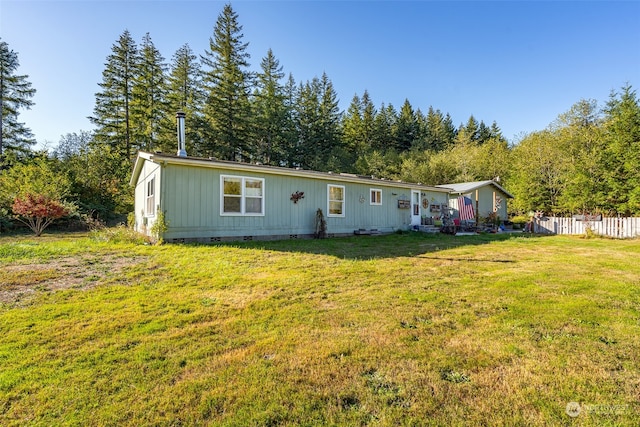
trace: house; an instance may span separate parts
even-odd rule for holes
[[[187,156],[182,145],[177,155],[142,152],[138,153],[130,183],[135,187],[135,229],[150,235],[153,224],[163,216],[167,228],[162,237],[167,242],[195,241],[208,242],[231,240],[280,239],[312,237],[316,229],[316,214],[319,208],[323,212],[329,236],[387,233],[419,226],[424,218],[436,216],[440,210],[448,206],[450,189],[348,174],[320,172]]]
[[[501,220],[507,220],[507,200],[515,197],[493,180],[437,185],[438,188],[445,188],[450,190],[449,206],[459,213],[460,212],[459,199],[460,196],[469,198],[474,210],[474,214],[481,218],[486,217],[495,211]]]

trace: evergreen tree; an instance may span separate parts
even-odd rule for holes
[[[415,113],[415,118],[416,134],[414,140],[413,140],[411,149],[415,151],[424,151],[429,149],[430,147],[429,133],[427,123],[427,118],[419,108]]]
[[[93,117],[88,117],[96,127],[95,136],[97,142],[109,145],[124,158],[132,159],[134,155],[134,146],[131,107],[133,96],[133,88],[137,70],[138,50],[136,44],[127,29],[121,35],[118,40],[112,47],[112,52],[107,58],[106,67],[102,74],[103,80],[99,85],[102,90],[95,94],[96,100]]]
[[[458,133],[463,133],[465,141],[477,142],[479,139],[479,123],[472,114],[467,121],[466,125],[461,124],[458,130]]]
[[[491,137],[491,129],[481,120],[478,126],[477,137],[477,141],[480,145],[488,141]]]
[[[283,148],[285,155],[283,161],[283,166],[293,167],[301,165],[300,161],[301,157],[301,149],[298,125],[297,105],[299,97],[298,88],[293,75],[290,73],[284,88],[284,102],[286,114],[283,130],[281,130],[283,138]]]
[[[310,81],[300,85],[298,91],[298,101],[296,104],[297,127],[299,142],[295,164],[305,169],[315,169],[319,166],[324,155],[321,142],[322,134],[320,119],[320,85],[317,77]]]
[[[375,128],[375,118],[377,114],[375,107],[369,95],[368,91],[365,90],[361,100],[362,106],[362,141],[363,147],[361,147],[363,153],[370,151],[373,147],[373,143]]]
[[[371,139],[371,146],[373,150],[377,150],[383,153],[391,150],[395,151],[396,144],[395,135],[394,137],[396,126],[397,126],[398,116],[396,111],[392,104],[385,107],[384,103],[383,103],[374,118],[373,131]]]
[[[363,154],[363,114],[363,106],[360,98],[357,94],[354,95],[350,104],[342,120],[342,128],[343,142],[349,158],[354,161]]]
[[[241,160],[250,158],[248,142],[251,128],[249,95],[251,86],[251,75],[248,69],[249,65],[248,60],[250,56],[247,51],[248,43],[243,42],[242,26],[238,22],[238,16],[233,10],[230,4],[226,4],[216,22],[213,37],[209,41],[209,48],[201,58],[203,64],[206,68],[203,79],[207,95],[207,100],[204,111],[212,132],[207,137],[210,145],[207,147],[210,154],[228,160]]]
[[[186,114],[185,125],[186,150],[189,155],[204,157],[206,150],[203,146],[205,144],[206,124],[202,110],[204,105],[205,95],[202,86],[200,62],[187,43],[178,49],[173,55],[168,78],[168,86],[167,99],[168,105],[165,122],[172,124],[161,129],[167,134],[162,137],[161,147],[164,152],[172,152],[177,150],[176,113],[180,111]]]
[[[321,143],[321,148],[323,153],[321,161],[318,165],[319,170],[325,170],[342,169],[345,165],[340,159],[346,155],[341,141],[340,124],[342,118],[342,114],[339,109],[339,102],[333,84],[324,72],[320,80],[321,102],[320,107]]]
[[[413,108],[406,98],[401,110],[396,125],[395,133],[396,147],[399,152],[407,151],[411,149],[417,136],[418,130],[415,114]]]
[[[346,155],[343,163],[349,165],[349,169],[353,170],[353,166],[360,159],[375,149],[375,123],[377,112],[366,89],[362,97],[355,95],[348,110],[342,119],[342,138]]]
[[[426,118],[426,148],[431,150],[438,151],[444,150],[447,147],[454,141],[456,133],[450,117],[447,113],[445,117],[440,110],[434,110],[433,107],[429,107]]]
[[[612,93],[605,109],[605,123],[604,127],[606,144],[604,155],[605,177],[609,190],[607,201],[609,206],[622,215],[635,215],[640,213],[640,104],[635,92],[630,85],[625,85],[620,94]]]
[[[2,167],[7,153],[18,154],[28,151],[29,147],[35,143],[31,130],[18,121],[19,109],[29,109],[34,103],[30,100],[35,94],[36,90],[31,87],[31,83],[27,80],[28,76],[16,74],[19,64],[17,53],[9,49],[8,44],[0,39],[0,167]]]
[[[285,89],[280,82],[284,76],[282,68],[270,48],[266,57],[262,58],[261,67],[262,72],[257,75],[257,89],[254,103],[255,149],[254,154],[256,159],[265,164],[280,165],[286,162],[286,137],[283,131],[287,126],[288,110]]]
[[[171,123],[166,120],[168,105],[166,99],[167,90],[166,83],[166,71],[167,67],[164,59],[153,43],[149,33],[146,33],[140,46],[132,89],[132,97],[130,105],[130,114],[133,139],[132,144],[135,150],[153,151],[159,146],[161,135],[166,135]]]
[[[504,137],[501,130],[496,121],[493,121],[491,126],[489,130],[490,132],[490,138],[495,139],[501,140],[506,142],[506,138],[504,138]]]

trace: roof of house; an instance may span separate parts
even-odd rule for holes
[[[391,187],[404,187],[445,193],[449,193],[452,189],[441,186],[430,186],[419,183],[412,183],[395,180],[382,179],[371,176],[367,176],[345,173],[320,172],[295,168],[290,168],[214,159],[215,158],[183,157],[169,154],[153,153],[140,151],[137,156],[129,185],[135,185],[141,172],[144,161],[149,161],[161,164],[173,164],[197,167],[204,167],[240,171],[245,171],[270,174],[321,179],[344,182],[364,183],[372,185]]]
[[[487,180],[483,181],[479,181],[460,183],[455,183],[438,185],[435,187],[446,188],[451,189],[450,193],[455,194],[463,194],[471,192],[479,188],[489,185],[493,186],[505,194],[509,198],[514,198],[514,196],[506,190],[495,181],[491,180]]]

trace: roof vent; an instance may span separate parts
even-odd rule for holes
[[[187,157],[185,146],[185,113],[180,111],[176,113],[177,122],[177,126],[178,146],[177,156],[182,157]]]

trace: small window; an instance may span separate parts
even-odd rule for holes
[[[336,185],[328,185],[328,216],[339,217],[344,217],[345,187]]]
[[[221,190],[222,196],[221,207],[221,215],[264,215],[264,179],[232,176],[221,176]]]
[[[382,205],[382,191],[379,189],[370,189],[370,204],[373,205]]]
[[[147,182],[146,197],[146,216],[155,216],[155,178],[153,178]]]

